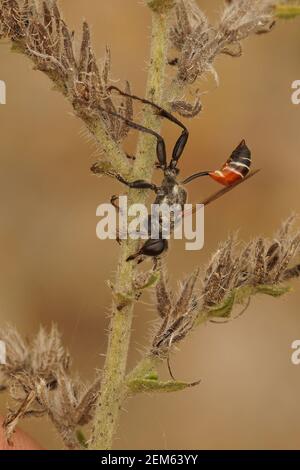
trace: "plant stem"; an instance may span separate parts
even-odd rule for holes
[[[296,16],[300,16],[300,4],[295,2],[295,4],[280,4],[280,3],[275,6],[275,14],[278,18],[283,19],[292,19],[296,17]]]
[[[126,258],[137,249],[137,241],[129,240],[123,242],[114,288],[114,295],[112,316],[109,333],[107,354],[104,369],[100,395],[97,402],[90,449],[110,449],[117,426],[120,408],[126,395],[126,386],[124,382],[132,325],[134,301],[133,282],[135,274],[135,263],[126,262]],[[163,94],[166,58],[168,45],[168,25],[169,15],[172,7],[169,1],[165,11],[152,11],[152,20],[151,54],[149,67],[146,97],[160,104]],[[144,133],[139,136],[135,165],[133,171],[132,179],[146,179],[151,180],[155,155],[155,140]],[[160,119],[152,113],[152,108],[144,108],[144,125],[158,131],[160,130]],[[147,191],[130,190],[128,194],[128,204],[145,202],[148,195]]]
[[[85,123],[93,136],[94,136],[97,142],[105,155],[105,158],[101,158],[100,161],[107,172],[110,171],[118,172],[120,174],[125,178],[129,177],[130,167],[127,159],[125,154],[120,147],[111,137],[105,127],[101,121],[90,121],[85,120]]]

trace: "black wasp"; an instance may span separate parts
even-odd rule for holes
[[[204,176],[209,176],[218,182],[226,186],[232,186],[245,178],[248,174],[250,170],[251,160],[251,153],[244,140],[239,144],[225,163],[220,170],[210,171],[203,171],[194,174],[180,182],[177,180],[180,169],[176,167],[183,152],[189,137],[189,132],[185,125],[169,112],[158,105],[146,99],[126,93],[113,85],[108,91],[115,90],[121,95],[139,101],[154,108],[158,116],[165,118],[180,127],[182,131],[174,146],[171,159],[168,164],[167,160],[166,147],[165,142],[161,135],[150,129],[127,119],[123,116],[110,110],[109,113],[125,121],[128,126],[142,132],[147,133],[155,137],[157,141],[156,152],[158,162],[157,165],[163,172],[164,177],[160,186],[144,180],[127,181],[120,175],[116,175],[117,179],[130,188],[141,189],[150,189],[156,193],[155,204],[181,205],[182,211],[187,199],[187,192],[184,186],[195,179]],[[153,239],[149,238],[138,251],[127,258],[127,262],[142,256],[156,257],[163,253],[168,247],[168,240],[161,235],[159,238]],[[115,195],[112,199],[112,203],[115,203]]]

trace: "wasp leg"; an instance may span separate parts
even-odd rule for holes
[[[113,195],[110,200],[110,202],[116,210],[118,215],[120,211],[120,208],[116,201],[118,201],[119,197],[120,196],[114,195]],[[116,237],[116,241],[120,246],[122,241],[119,235],[119,231],[117,228],[116,232],[117,236]]]
[[[166,150],[166,146],[163,138],[156,132],[151,129],[147,128],[128,119],[122,115],[113,111],[109,111],[102,107],[98,105],[98,109],[102,112],[109,114],[118,118],[122,120],[130,127],[139,131],[149,134],[153,136],[157,139],[157,152],[156,150],[158,160],[162,168],[166,168],[167,163]]]
[[[159,188],[155,184],[148,182],[144,180],[136,180],[132,182],[129,182],[122,177],[121,175],[118,175],[116,176],[119,181],[131,188],[138,189],[149,189],[154,191],[157,192]]]
[[[112,197],[111,195],[110,203],[114,206],[117,211],[118,214],[120,210],[120,208],[116,201],[118,201],[119,197],[120,196],[114,195]]]
[[[183,130],[174,147],[170,164],[170,167],[175,168],[180,157],[181,157],[189,136],[188,130],[185,125],[172,114],[160,106],[146,99],[138,97],[139,96],[129,94],[121,90],[115,86],[110,86],[107,91],[116,90],[120,95],[131,98],[138,101],[151,106],[156,110],[158,115],[166,119],[179,126]]]
[[[116,241],[120,246],[121,244],[123,240],[122,241],[119,235],[119,231],[117,228],[116,233]]]

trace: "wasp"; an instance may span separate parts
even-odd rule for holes
[[[173,149],[170,161],[168,162],[165,142],[162,136],[153,130],[136,123],[113,111],[106,111],[120,119],[124,120],[128,126],[137,130],[151,135],[156,138],[157,143],[156,147],[157,167],[162,170],[163,174],[162,182],[159,186],[145,180],[141,180],[128,181],[121,176],[117,174],[116,178],[127,187],[137,189],[148,189],[153,191],[156,195],[154,204],[178,205],[183,209],[187,199],[187,192],[184,186],[197,178],[208,176],[217,182],[229,188],[230,188],[243,181],[249,174],[251,163],[251,153],[244,140],[241,141],[224,164],[219,170],[203,171],[193,174],[180,182],[178,179],[179,171],[178,163],[183,153],[189,137],[189,132],[186,126],[171,113],[153,102],[124,92],[115,86],[110,86],[109,91],[115,90],[121,95],[143,103],[152,107],[158,116],[166,119],[180,127],[181,133],[177,140]],[[138,251],[127,258],[127,261],[131,261],[137,258],[141,260],[144,256],[153,257],[157,257],[168,249],[168,240],[163,237],[162,231],[160,231],[160,237],[153,239],[149,238]],[[227,191],[218,191],[214,196],[207,199],[206,203],[210,202]],[[112,196],[111,202],[115,205],[116,196]]]

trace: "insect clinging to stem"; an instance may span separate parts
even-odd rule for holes
[[[183,211],[187,198],[187,192],[184,186],[194,180],[204,176],[209,176],[217,182],[225,186],[223,190],[219,191],[202,202],[206,205],[224,194],[231,189],[256,173],[256,171],[250,173],[251,159],[251,153],[244,140],[237,146],[220,170],[204,171],[193,174],[182,181],[178,181],[178,176],[180,171],[177,166],[180,158],[182,155],[189,137],[189,132],[185,125],[172,114],[158,105],[146,99],[124,92],[115,86],[110,86],[108,91],[116,91],[121,95],[143,103],[152,107],[155,111],[157,115],[170,121],[181,128],[181,133],[174,146],[171,158],[169,164],[167,161],[167,155],[165,142],[161,135],[151,129],[129,120],[125,117],[115,112],[111,111],[101,110],[113,115],[120,119],[124,120],[128,126],[139,131],[149,134],[156,138],[157,142],[156,149],[157,163],[157,167],[163,171],[163,179],[161,185],[158,186],[151,182],[140,179],[141,180],[128,181],[120,175],[115,175],[118,180],[130,188],[141,189],[148,189],[154,191],[156,195],[154,204],[158,205],[165,204],[169,206],[174,205],[179,205]],[[157,257],[167,250],[168,246],[168,240],[164,238],[161,232],[159,238],[151,239],[149,230],[149,237],[139,250],[127,258],[127,262],[139,258],[140,262],[144,256],[153,257]],[[114,205],[116,197],[114,195],[111,200]]]

